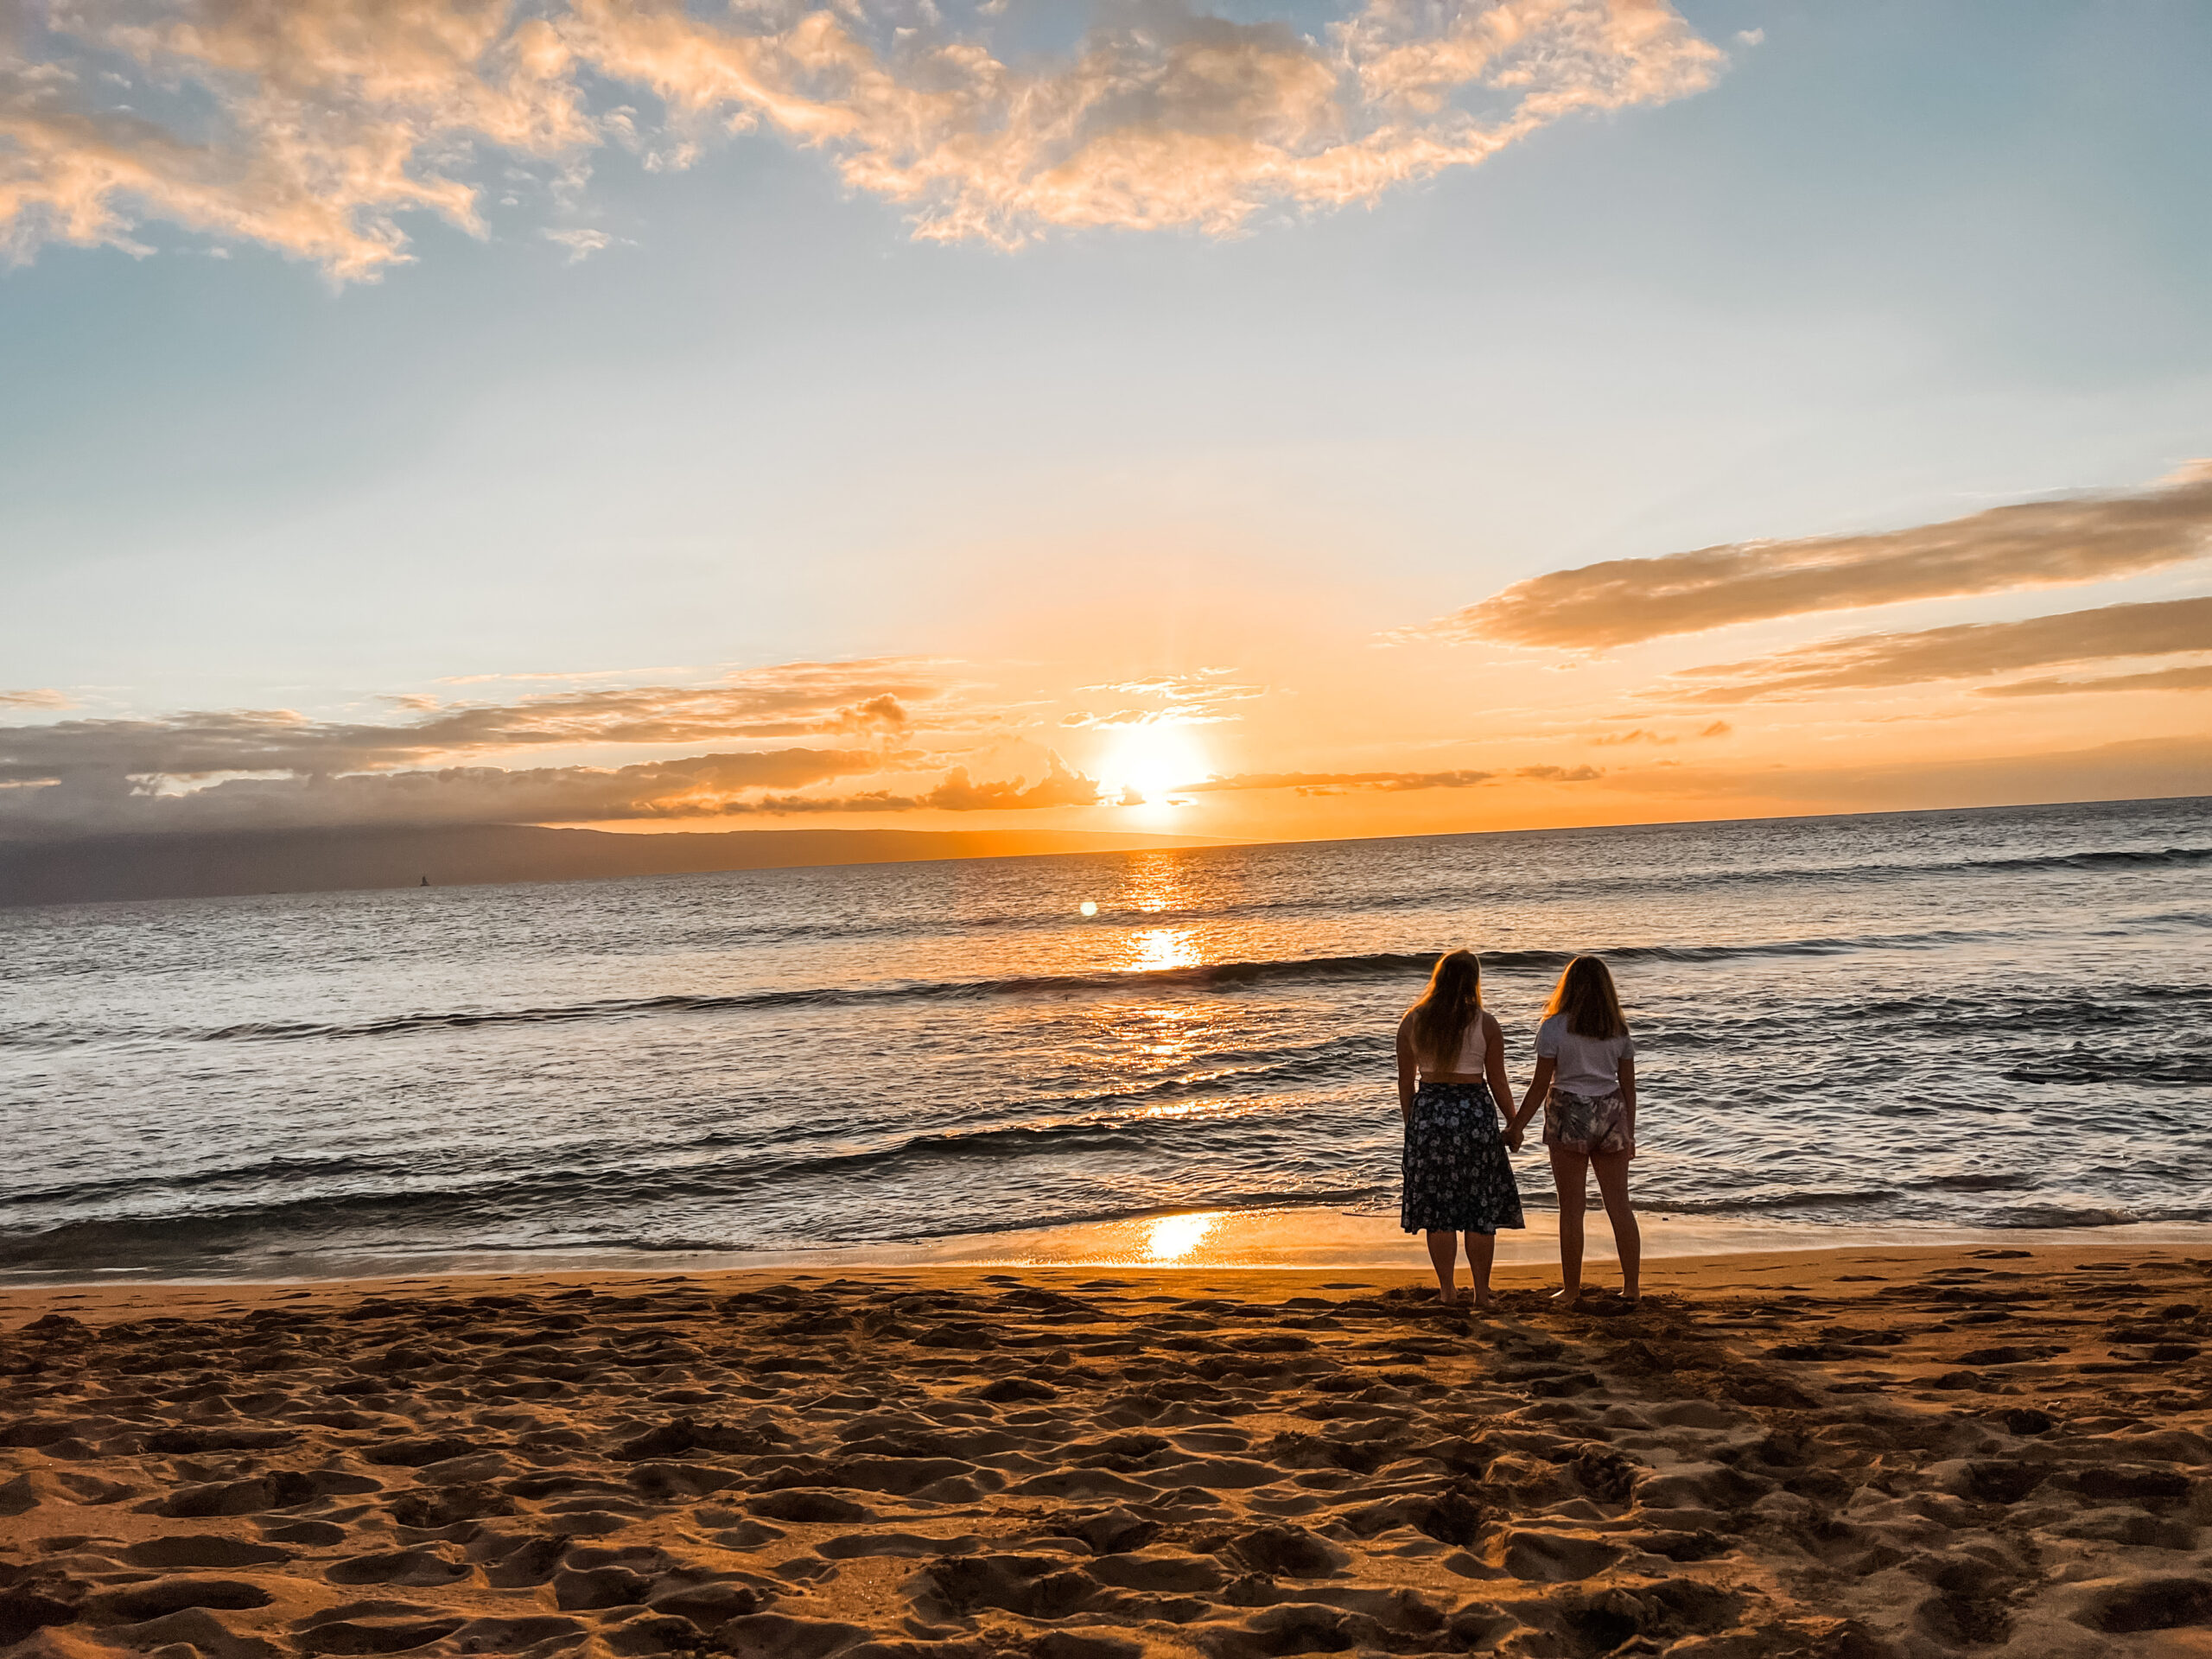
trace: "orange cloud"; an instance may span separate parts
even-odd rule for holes
[[[1913,632],[1864,634],[1804,646],[1745,661],[1681,670],[1651,696],[1697,702],[1733,702],[1979,677],[2063,664],[2212,651],[2212,596],[2106,607],[2009,622],[1961,625]]]
[[[1876,535],[1736,543],[1659,557],[1617,560],[1544,575],[1514,585],[1421,631],[1433,636],[1573,650],[1595,650],[1746,622],[1915,600],[2101,581],[2183,563],[2212,550],[2212,461],[2201,461],[2152,490],[2012,505],[1942,523]]]
[[[20,255],[46,239],[126,245],[144,218],[268,245],[356,280],[408,257],[401,215],[428,211],[474,232],[484,227],[471,167],[481,149],[544,166],[550,199],[573,195],[592,149],[612,141],[645,150],[649,164],[683,165],[711,130],[763,128],[830,155],[848,186],[912,207],[918,236],[1016,245],[1054,226],[1234,230],[1271,205],[1313,210],[1374,200],[1387,189],[1469,165],[1569,114],[1676,99],[1710,85],[1724,59],[1662,0],[1370,0],[1316,41],[1281,22],[1232,21],[1157,0],[1127,21],[1100,27],[1064,58],[1002,60],[988,33],[949,30],[933,8],[887,10],[887,0],[814,10],[766,0],[711,22],[670,0],[561,0],[524,16],[494,0],[80,0],[0,29],[0,232]],[[580,258],[610,240],[588,225],[554,225],[542,232]],[[193,114],[164,124],[147,87],[187,90]],[[658,99],[666,118],[656,124],[621,101],[639,88]],[[1459,94],[1478,88],[1488,114],[1475,116]],[[584,87],[616,89],[594,112]]]
[[[1096,804],[1099,785],[1046,753],[1039,779],[978,780],[957,766],[930,786],[833,795],[791,793],[842,777],[917,771],[928,755],[906,741],[925,715],[944,719],[946,691],[915,659],[884,658],[842,663],[794,663],[733,675],[709,687],[604,686],[531,694],[506,703],[447,703],[418,694],[387,699],[403,716],[388,721],[318,721],[289,710],[189,712],[156,719],[66,719],[0,728],[0,835],[23,836],[379,823],[589,822],[795,813],[1022,810]],[[799,734],[860,738],[868,747],[750,748],[614,766],[567,766],[509,768],[483,763],[489,755],[557,747],[748,743]],[[10,694],[18,707],[54,707],[45,696]]]
[[[1501,771],[1465,769],[1432,772],[1370,772],[1244,773],[1217,778],[1178,786],[1176,793],[1287,790],[1305,794],[1333,794],[1361,790],[1395,793],[1421,791],[1473,788],[1511,779],[1572,783],[1594,780],[1603,774],[1590,766],[1530,766]]]
[[[325,775],[391,766],[434,758],[557,746],[752,741],[808,735],[897,737],[910,726],[910,705],[942,699],[944,690],[912,659],[877,659],[836,664],[794,663],[741,673],[706,687],[601,687],[529,695],[507,703],[443,703],[419,695],[393,700],[414,718],[391,723],[318,721],[286,710],[195,711],[154,720],[79,719],[0,729],[0,782],[102,771],[129,777],[191,778],[226,772],[285,772]]]
[[[1977,689],[1977,696],[2008,697],[2140,690],[2191,691],[2212,690],[2212,664],[2086,679],[2046,677]]]
[[[1500,774],[1488,771],[1463,770],[1441,772],[1281,772],[1236,774],[1178,786],[1178,792],[1294,790],[1303,792],[1337,792],[1355,788],[1390,791],[1474,787],[1494,780]]]

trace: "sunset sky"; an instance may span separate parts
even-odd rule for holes
[[[625,829],[1050,827],[1259,839],[2212,792],[2212,7],[1586,0],[1246,0],[1207,12],[1164,0],[863,0],[648,5],[639,0],[0,0],[0,836],[374,823],[563,823]]]

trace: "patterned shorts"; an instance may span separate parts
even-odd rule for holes
[[[1629,1126],[1625,1103],[1618,1092],[1594,1097],[1554,1087],[1545,1103],[1542,1144],[1567,1152],[1586,1155],[1634,1154],[1635,1147]]]

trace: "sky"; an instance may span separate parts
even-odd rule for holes
[[[2200,94],[2212,16],[2202,4],[1653,3],[1651,0],[1243,0],[1211,10],[1158,0],[758,0],[683,6],[606,0],[0,0],[0,837],[397,823],[554,823],[627,830],[1015,827],[1265,839],[2212,793],[2212,107]]]

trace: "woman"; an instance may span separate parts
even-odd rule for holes
[[[1548,1003],[1537,1037],[1538,1064],[1528,1094],[1508,1128],[1514,1142],[1541,1103],[1546,1116],[1541,1140],[1548,1149],[1559,1199],[1562,1288],[1554,1298],[1562,1308],[1573,1309],[1580,1302],[1587,1173],[1594,1170],[1622,1265],[1624,1299],[1632,1306],[1640,1300],[1640,1234],[1627,1190],[1629,1164],[1635,1154],[1637,1102],[1633,1045],[1611,976],[1601,959],[1583,955],[1569,962]]]
[[[1471,1300],[1478,1307],[1491,1306],[1491,1275],[1497,1230],[1524,1226],[1520,1199],[1500,1128],[1501,1103],[1512,1102],[1498,1022],[1481,1007],[1478,959],[1461,949],[1439,958],[1422,997],[1403,1015],[1396,1038],[1398,1090],[1405,1129],[1402,1227],[1407,1232],[1425,1231],[1441,1302]],[[1473,1287],[1468,1297],[1454,1296],[1457,1235],[1463,1235]]]

